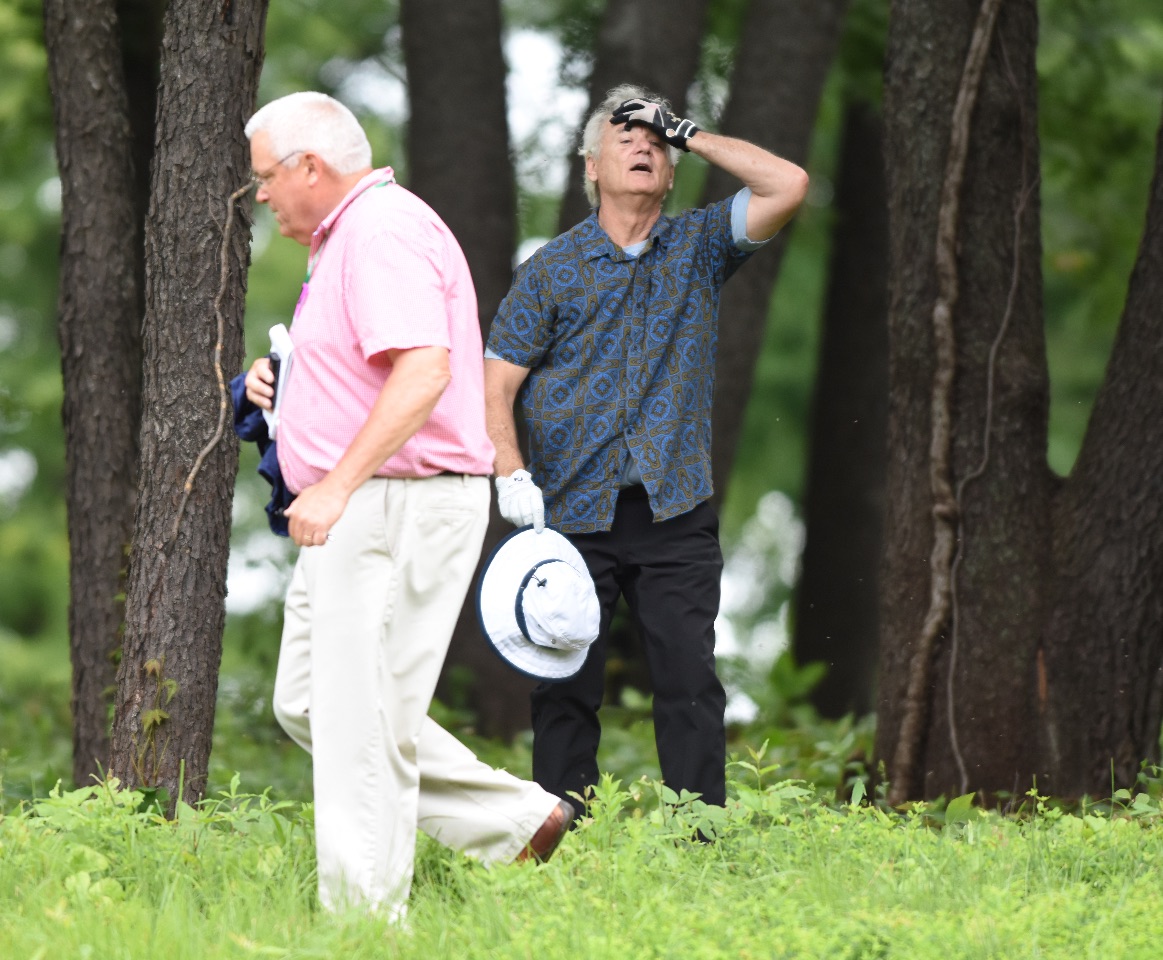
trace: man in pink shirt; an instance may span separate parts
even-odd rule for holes
[[[421,200],[394,182],[391,168],[373,169],[367,137],[350,111],[325,94],[299,92],[259,109],[247,125],[258,202],[269,204],[282,233],[309,248],[307,276],[290,331],[295,353],[279,399],[277,442],[280,470],[296,499],[285,512],[300,553],[288,592],[274,698],[275,715],[288,734],[312,754],[320,898],[328,908],[363,905],[403,917],[411,884],[416,828],[487,863],[550,855],[572,818],[574,810],[544,789],[487,766],[426,715],[453,629],[478,559],[487,521],[494,450],[485,429],[482,346],[472,281],[462,251],[444,223]],[[266,357],[254,361],[245,380],[248,399],[264,409],[272,408],[274,376]]]

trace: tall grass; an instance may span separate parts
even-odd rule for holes
[[[316,903],[309,757],[283,737],[269,712],[269,672],[254,664],[231,664],[221,682],[211,773],[211,799],[167,822],[138,794],[106,783],[50,789],[69,769],[67,654],[0,641],[0,960],[166,960],[237,958],[646,958],[992,958],[1154,957],[1163,901],[1163,814],[1158,770],[1145,770],[1137,795],[1123,791],[1103,804],[1064,811],[1037,794],[1016,797],[1006,813],[979,811],[966,798],[897,812],[865,794],[864,763],[872,736],[869,723],[824,723],[775,689],[759,726],[733,731],[728,806],[718,810],[658,785],[647,699],[632,695],[606,712],[601,764],[609,772],[595,793],[589,816],[548,865],[484,868],[420,836],[408,925],[402,930],[375,916],[321,914]],[[501,744],[473,737],[470,718],[437,706],[438,717],[490,762],[528,775],[529,740]],[[715,843],[692,841],[700,830]]]
[[[487,869],[421,838],[408,925],[397,929],[376,916],[325,914],[315,907],[311,807],[242,793],[237,780],[217,798],[166,823],[145,805],[143,796],[104,784],[50,796],[0,818],[0,956],[14,960],[52,957],[199,960],[242,957],[319,958],[612,958],[643,957],[822,958],[1155,957],[1163,896],[1163,813],[1157,796],[1123,794],[1101,811],[1061,812],[1034,795],[1009,816],[972,809],[966,797],[942,809],[917,806],[902,815],[867,801],[836,805],[795,780],[768,783],[755,757],[734,769],[727,809],[707,808],[696,799],[674,796],[651,780],[624,785],[607,776],[596,792],[590,815],[547,866],[515,865]],[[695,842],[696,830],[716,836],[713,843]]]

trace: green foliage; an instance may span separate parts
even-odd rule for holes
[[[1029,808],[1009,816],[974,808],[962,797],[942,808],[919,805],[900,813],[863,799],[839,805],[817,795],[807,783],[772,778],[761,762],[736,768],[727,806],[712,811],[691,795],[675,796],[656,783],[603,778],[593,796],[589,815],[546,866],[500,865],[489,870],[421,837],[407,926],[395,929],[376,916],[325,914],[316,908],[311,808],[242,792],[238,777],[212,801],[194,808],[181,804],[174,822],[164,821],[141,793],[118,790],[115,781],[49,796],[0,819],[0,899],[7,905],[0,950],[4,957],[166,957],[206,960],[241,957],[495,957],[898,958],[947,958],[1117,956],[1136,960],[1156,956],[1155,919],[1163,905],[1163,812],[1157,799],[1140,794],[1103,811],[1062,812],[1031,791]]]
[[[32,0],[0,0],[0,143],[0,311],[0,584],[0,628],[25,637],[41,636],[66,629],[67,595],[67,548],[62,497],[64,464],[60,406],[62,393],[55,333],[55,301],[58,219],[55,200],[51,110],[47,94],[46,57],[41,36],[40,5]],[[13,465],[34,463],[35,477],[30,487],[8,486]]]
[[[1128,280],[1142,233],[1163,95],[1163,15],[1156,6],[1132,0],[1044,0],[1038,62],[1040,89],[1039,121],[1042,149],[1043,262],[1049,359],[1052,381],[1050,463],[1060,473],[1070,472],[1124,306]]]
[[[863,100],[880,105],[882,92],[884,51],[888,28],[889,0],[854,0],[849,9],[841,42],[838,60],[843,80],[843,97],[848,100]]]
[[[67,643],[62,632],[58,643],[41,642],[32,643],[0,632],[0,783],[0,801],[16,802],[44,795],[57,780],[71,778],[71,715],[69,707],[70,677]]]

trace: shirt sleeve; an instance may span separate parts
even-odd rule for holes
[[[518,267],[512,286],[500,306],[491,326],[485,352],[486,358],[503,360],[530,369],[536,367],[548,350],[553,328],[552,299],[547,286],[545,272],[538,254],[535,254]]]
[[[449,315],[445,278],[446,246],[437,225],[419,217],[400,215],[379,224],[354,257],[350,257],[345,283],[345,294],[361,350],[366,360],[387,350],[401,350],[433,346],[450,348]]]
[[[733,196],[731,210],[731,223],[734,242],[741,251],[753,252],[762,248],[771,238],[759,241],[753,241],[747,237],[746,230],[748,206],[752,193],[749,187],[744,187]]]

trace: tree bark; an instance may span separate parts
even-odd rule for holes
[[[821,346],[815,383],[804,509],[806,537],[796,598],[794,650],[797,663],[824,661],[829,670],[810,698],[824,717],[867,714],[873,707],[877,641],[878,572],[883,545],[884,489],[888,384],[887,205],[883,163],[882,122],[876,107],[855,100],[845,110],[835,195],[835,225]]]
[[[510,285],[516,238],[516,191],[509,145],[499,0],[403,0],[400,13],[411,110],[408,131],[408,163],[411,188],[445,220],[461,244],[472,271],[483,337]],[[502,663],[479,634],[474,593],[470,590],[453,636],[437,693],[446,702],[473,710],[484,734],[506,738],[529,726],[528,681]],[[512,527],[500,518],[494,506],[482,553],[483,558]]]
[[[848,0],[822,0],[808,5],[794,0],[751,0],[731,83],[731,93],[720,124],[722,134],[749,140],[801,165],[805,165],[826,75],[834,59]],[[715,401],[712,426],[714,499],[720,504],[725,496],[754,375],[755,362],[761,350],[771,295],[790,231],[787,227],[728,282],[721,299]],[[740,188],[739,182],[712,166],[703,194],[704,203],[722,199]]]
[[[618,0],[606,4],[597,42],[589,87],[589,105],[582,123],[604,98],[608,90],[622,83],[638,84],[668,99],[677,115],[685,115],[688,89],[697,71],[708,0]],[[580,127],[571,154],[566,189],[559,215],[559,231],[564,232],[589,215],[591,209],[583,188],[584,161],[576,152],[582,133]]]
[[[968,144],[956,231],[955,349],[951,406],[951,484],[957,491],[951,610],[940,625],[925,698],[914,773],[890,789],[902,797],[1021,791],[1043,770],[1032,734],[1032,698],[1038,642],[1046,617],[1046,586],[1050,570],[1050,503],[1055,483],[1046,463],[1048,385],[1041,308],[1035,53],[1038,20],[1033,0],[1016,0],[1001,7],[968,129]],[[935,240],[952,128],[951,120],[979,0],[947,0],[924,8],[904,2],[894,4],[890,21],[886,81],[886,156],[890,211],[890,371],[888,500],[883,574],[877,752],[883,758],[899,755],[908,680],[940,571],[932,569],[935,501],[930,479],[936,346],[932,310],[939,292]]]
[[[137,473],[137,433],[140,415],[141,372],[140,321],[140,246],[126,240],[141,235],[134,204],[132,142],[113,0],[45,0],[44,17],[62,199],[58,334],[61,345],[70,558],[70,653],[72,665],[73,779],[82,785],[109,763],[108,710],[123,617],[124,569],[131,534]]]
[[[1163,128],[1159,136],[1145,231],[1130,284],[1128,298],[1107,370],[1074,471],[1053,505],[1054,579],[1050,589],[1051,612],[1035,659],[1034,688],[1045,779],[1038,782],[1056,793],[1103,795],[1113,787],[1133,785],[1141,760],[1158,761],[1163,701],[1163,601],[1158,586],[1163,580],[1163,380],[1159,347],[1159,305],[1163,300]]]
[[[141,477],[129,570],[126,636],[119,670],[111,771],[128,785],[164,789],[172,802],[197,800],[204,793],[210,751],[224,615],[225,582],[237,444],[227,424],[228,399],[223,381],[240,368],[243,350],[242,324],[250,219],[249,198],[232,210],[231,194],[248,181],[249,151],[242,127],[253,109],[263,49],[266,0],[232,0],[210,6],[188,0],[172,0],[166,15],[151,201],[146,236],[145,366],[141,444]]]
[[[505,88],[506,71],[501,45],[501,14],[499,0],[401,0],[400,14],[411,111],[407,132],[409,187],[435,209],[457,237],[471,268],[483,327],[487,327],[508,289],[512,274],[512,258],[516,243],[516,190],[510,157]]]
[[[956,365],[953,398],[953,477],[957,487],[958,554],[953,566],[953,606],[935,651],[918,770],[902,794],[911,797],[979,791],[987,796],[1020,794],[1033,785],[1064,798],[1133,786],[1141,761],[1156,761],[1163,706],[1163,607],[1156,586],[1163,571],[1163,532],[1158,505],[1163,494],[1163,391],[1158,348],[1157,306],[1163,293],[1163,136],[1159,142],[1146,226],[1118,335],[1078,461],[1068,481],[1057,480],[1046,465],[1048,389],[1042,326],[1035,103],[1035,0],[1016,0],[1002,6],[972,123],[957,237]],[[886,104],[892,262],[890,440],[877,753],[884,758],[899,750],[902,693],[925,608],[932,523],[928,438],[934,347],[929,318],[937,287],[931,246],[954,95],[978,0],[948,0],[924,10],[906,1],[895,5],[890,27]]]

